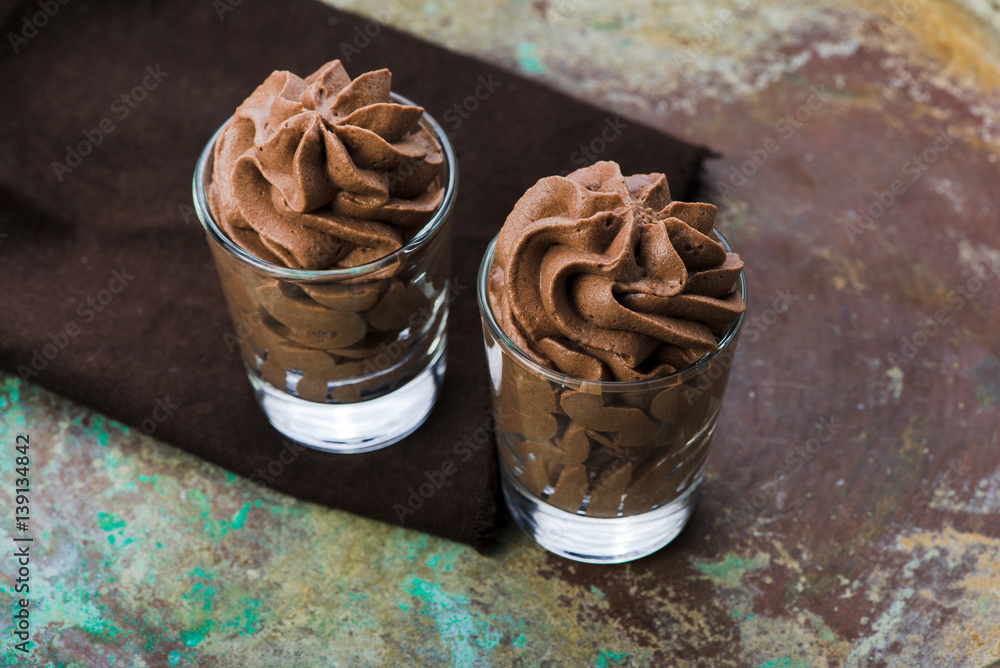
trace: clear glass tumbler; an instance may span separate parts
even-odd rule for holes
[[[657,379],[633,382],[599,382],[570,377],[542,366],[527,356],[504,334],[490,306],[488,291],[496,239],[489,245],[480,268],[477,290],[489,367],[503,495],[518,526],[544,548],[567,558],[590,563],[619,563],[643,557],[663,547],[678,535],[693,513],[697,489],[702,478],[745,314],[741,314],[718,344],[718,349],[685,369]],[[745,278],[741,272],[737,289],[746,300]],[[732,249],[722,236],[717,235],[728,252]]]
[[[236,331],[225,337],[230,350],[240,350],[259,403],[272,425],[292,440],[320,450],[347,454],[370,451],[396,443],[422,425],[436,402],[445,374],[452,216],[458,183],[457,164],[450,142],[434,119],[425,113],[419,124],[437,139],[445,157],[443,202],[430,220],[404,247],[376,261],[347,269],[315,270],[292,269],[262,260],[236,245],[221,229],[208,206],[207,189],[211,177],[214,145],[223,128],[216,132],[198,160],[193,183],[195,210],[205,229]],[[393,93],[395,102],[414,104]]]

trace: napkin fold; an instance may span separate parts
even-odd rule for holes
[[[666,172],[675,199],[689,198],[696,186],[700,165],[708,152],[485,63],[456,54],[370,20],[306,0],[271,3],[195,0],[123,3],[23,3],[1,13],[0,78],[6,85],[0,104],[6,138],[0,145],[0,367],[195,455],[294,496],[470,544],[484,551],[495,530],[498,506],[497,473],[489,419],[488,379],[474,284],[481,255],[520,195],[540,177],[569,171],[603,158],[620,162],[627,173]],[[456,206],[448,369],[443,394],[426,424],[404,441],[378,452],[346,456],[320,453],[284,440],[267,422],[256,403],[231,336],[232,327],[206,241],[191,204],[191,180],[196,159],[213,132],[273,69],[305,74],[338,57],[352,76],[387,66],[393,72],[393,90],[423,105],[449,133],[459,159],[460,183]]]

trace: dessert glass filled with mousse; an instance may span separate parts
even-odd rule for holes
[[[691,515],[718,417],[746,307],[742,262],[714,227],[717,208],[710,204],[672,201],[664,174],[623,175],[618,163],[600,162],[567,175],[540,179],[517,203],[484,257],[478,281],[504,495],[517,524],[544,548],[579,561],[613,563],[635,559],[659,549],[678,534]]]
[[[451,210],[457,190],[457,167],[451,146],[439,125],[419,106],[391,91],[391,73],[383,69],[350,78],[340,61],[329,62],[304,79],[285,70],[272,73],[217,132],[199,159],[194,182],[195,208],[206,231],[236,331],[223,337],[226,347],[241,354],[259,402],[273,426],[295,441],[332,452],[359,452],[383,447],[404,438],[425,420],[438,396],[444,373],[451,236]]]

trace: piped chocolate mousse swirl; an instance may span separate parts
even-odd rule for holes
[[[383,258],[403,246],[444,207],[448,172],[453,169],[441,145],[446,139],[421,126],[422,107],[392,101],[390,71],[379,70],[351,79],[339,61],[330,62],[305,79],[285,71],[273,72],[236,111],[217,138],[208,197],[213,216],[227,236],[246,251],[276,266],[317,271],[354,267]],[[431,357],[442,354],[448,308],[444,293],[449,269],[451,218],[446,209],[435,233],[408,257],[356,272],[287,277],[269,267],[254,266],[213,244],[218,270],[240,336],[236,337],[251,375],[278,390],[317,403],[351,403],[377,397],[409,382],[426,368]]]
[[[689,366],[717,348],[718,342],[746,307],[735,286],[743,266],[738,254],[727,252],[714,233],[715,205],[672,201],[664,174],[622,176],[618,163],[600,162],[565,176],[543,178],[518,201],[499,234],[489,288],[490,304],[504,332],[524,352],[538,363],[574,377],[600,381],[635,381],[660,377]]]
[[[350,267],[374,261],[400,248],[430,220],[445,196],[441,175],[445,159],[436,139],[418,125],[423,108],[395,102],[390,98],[391,74],[385,69],[365,73],[352,80],[337,59],[304,79],[284,70],[272,73],[238,109],[217,140],[209,199],[212,212],[228,236],[247,251],[268,262],[293,268],[311,270]]]

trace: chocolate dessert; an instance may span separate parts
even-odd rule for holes
[[[601,162],[567,175],[543,178],[516,203],[498,237],[489,278],[489,305],[500,329],[525,359],[504,356],[499,378],[494,378],[494,400],[500,453],[509,472],[527,491],[559,509],[596,517],[617,517],[651,511],[677,498],[698,480],[704,465],[733,356],[738,323],[746,308],[739,287],[742,263],[714,231],[715,205],[672,201],[663,174],[623,176],[617,163]],[[711,379],[697,373],[708,357],[712,364]],[[718,344],[728,337],[725,351]]]
[[[238,109],[216,138],[208,197],[213,216],[230,240],[259,261],[260,271],[213,246],[219,272],[237,327],[238,339],[249,368],[274,387],[312,402],[350,403],[384,393],[406,382],[431,350],[442,342],[447,307],[444,296],[450,255],[450,221],[425,229],[445,200],[447,175],[443,148],[422,121],[423,109],[391,94],[391,73],[383,69],[351,78],[339,61],[332,61],[304,79],[284,70],[272,73]],[[417,261],[400,251],[418,235],[438,234]],[[342,270],[338,275],[317,273],[326,270]],[[281,268],[306,271],[281,272]]]

